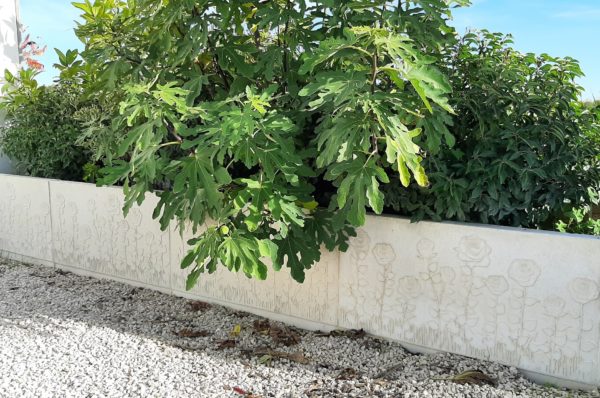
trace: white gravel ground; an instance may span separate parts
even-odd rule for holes
[[[41,267],[0,260],[0,397],[303,397],[576,397],[599,396],[598,391],[587,393],[560,390],[533,384],[521,377],[516,369],[450,354],[426,355],[411,355],[398,344],[350,333],[325,334],[297,330],[247,314],[108,281],[103,281]],[[465,384],[442,380],[465,371],[475,369],[497,379],[497,386]]]

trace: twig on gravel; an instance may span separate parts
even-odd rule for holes
[[[239,387],[233,387],[230,389],[236,393],[241,395],[245,398],[262,398],[258,395],[256,395],[243,389]]]
[[[290,346],[299,344],[301,342],[301,338],[299,334],[288,327],[283,326],[283,327],[271,324],[268,320],[254,320],[253,325],[254,332],[260,334],[265,335],[269,335],[275,344],[280,344],[286,346]]]
[[[203,311],[207,310],[211,308],[211,304],[201,301],[192,301],[188,303],[188,304],[191,310],[196,312]]]
[[[361,375],[353,368],[349,367],[344,369],[340,372],[336,378],[336,380],[349,380],[358,378]]]
[[[314,334],[319,337],[342,337],[340,336],[356,339],[362,338],[366,336],[366,332],[362,329],[350,329],[346,330],[333,330],[329,332],[322,332],[318,331]]]
[[[401,362],[385,369],[376,375],[375,374],[374,379],[380,379],[386,376],[390,373],[397,370],[401,369],[404,365],[404,362]]]
[[[289,353],[270,349],[270,348],[261,347],[253,350],[251,354],[263,357],[267,356],[273,358],[287,359],[291,361],[303,364],[309,364],[309,359],[300,352]]]
[[[481,385],[486,384],[491,386],[496,387],[498,384],[497,380],[485,374],[479,370],[468,370],[462,373],[446,378],[433,378],[433,380],[439,380],[450,381],[459,384],[468,384]]]
[[[219,344],[217,348],[218,350],[222,350],[228,348],[234,348],[237,344],[236,340],[232,339],[227,339],[219,342]]]

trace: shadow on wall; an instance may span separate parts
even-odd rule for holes
[[[11,5],[0,5],[0,15],[3,15],[0,19],[0,85],[3,84],[4,69],[9,69],[14,70],[19,63],[18,54],[18,39],[19,37],[16,20],[16,10]],[[10,160],[0,152],[0,173],[11,174],[15,172],[14,168]],[[0,123],[3,123],[4,116],[0,113]]]
[[[7,174],[14,174],[14,169],[10,160],[0,152],[0,173]]]
[[[8,9],[8,6],[0,6],[3,15],[0,19],[0,66],[2,73],[5,68],[17,66],[18,62],[18,33],[15,12],[14,8]]]

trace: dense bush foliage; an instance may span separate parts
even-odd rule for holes
[[[557,224],[557,231],[584,234],[600,236],[600,219],[592,217],[592,208],[589,206],[585,206],[578,208],[574,208],[565,214],[564,219],[561,219]]]
[[[90,65],[84,64],[76,50],[70,50],[64,53],[56,49],[59,60],[54,66],[61,73],[55,85],[41,86],[36,82],[36,76],[45,68],[31,56],[39,55],[40,51],[29,50],[26,66],[30,64],[37,66],[19,70],[15,75],[5,70],[2,89],[3,96],[0,100],[0,111],[4,111],[3,118],[4,122],[0,127],[0,149],[12,158],[21,173],[33,176],[94,182],[99,175],[99,168],[111,159],[107,154],[116,149],[121,139],[122,134],[109,128],[118,107],[119,99],[116,94],[96,93],[90,85],[97,79]]]
[[[231,270],[262,279],[268,274],[265,258],[270,258],[276,270],[286,263],[295,279],[302,282],[305,271],[320,258],[320,246],[345,249],[352,227],[364,224],[367,206],[378,214],[384,209],[380,185],[390,182],[385,167],[407,186],[412,176],[419,185],[428,185],[422,164],[422,152],[413,140],[422,133],[437,141],[452,139],[447,131],[437,129],[452,111],[447,102],[448,81],[435,65],[439,51],[454,40],[454,31],[446,25],[450,6],[443,0],[400,2],[374,1],[224,1],[220,0],[164,2],[145,0],[98,0],[76,4],[85,14],[76,34],[87,44],[82,57],[98,72],[97,92],[123,94],[120,111],[111,127],[124,136],[102,183],[125,182],[126,210],[149,192],[159,188],[160,202],[155,212],[164,229],[174,217],[181,225],[189,220],[195,229],[210,218],[210,226],[190,241],[192,248],[182,265],[192,269],[187,285],[191,287],[202,273],[215,271],[219,263]]]
[[[82,105],[81,99],[82,93],[81,88],[67,82],[49,86],[38,86],[35,77],[37,72],[33,69],[25,69],[14,75],[9,72],[5,72],[6,83],[3,87],[3,94],[0,110],[5,111],[5,120],[0,126],[0,149],[16,163],[17,170],[31,176],[76,180],[81,180],[83,166],[88,160],[88,154],[75,144],[82,131],[82,123],[74,117]]]
[[[578,99],[582,89],[573,81],[582,74],[576,61],[569,58],[564,59],[520,53],[511,48],[510,37],[486,32],[468,34],[446,54],[445,63],[454,91],[450,100],[456,114],[449,123],[451,135],[457,139],[453,146],[445,146],[429,139],[423,143],[430,155],[422,162],[429,175],[429,187],[411,186],[408,190],[396,183],[386,187],[386,205],[417,220],[425,218],[468,221],[549,229],[571,209],[591,203],[590,193],[598,192],[600,181],[599,159],[600,147],[599,113],[581,105]]]

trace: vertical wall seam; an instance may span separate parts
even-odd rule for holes
[[[22,27],[20,15],[20,2],[19,0],[15,0],[14,2],[15,12],[15,23],[17,42],[17,58],[19,63],[23,62],[23,58],[21,49],[22,37],[21,27]]]
[[[340,322],[341,300],[341,277],[341,251],[338,249],[336,249],[337,257],[337,268],[336,270],[337,274],[336,283],[337,295],[337,299],[335,315],[335,324],[336,328],[340,328]]]
[[[47,180],[48,201],[48,205],[50,222],[50,260],[54,268],[57,268],[57,264],[54,257],[55,257],[54,243],[55,235],[53,219],[52,203],[51,196],[51,180]]]
[[[167,229],[168,239],[168,278],[169,290],[173,296],[175,291],[173,287],[173,268],[174,264],[172,264],[173,260],[173,256],[172,239],[171,235],[172,233],[172,227],[169,222],[169,224]]]

